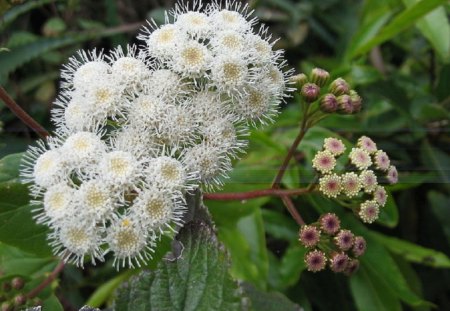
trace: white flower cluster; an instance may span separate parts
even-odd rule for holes
[[[54,137],[31,148],[27,154],[22,175],[30,184],[37,208],[36,220],[52,228],[50,238],[56,254],[81,266],[87,255],[94,264],[96,260],[103,261],[106,253],[113,252],[115,266],[139,266],[149,258],[158,238],[168,230],[174,231],[180,226],[186,209],[184,194],[202,185],[210,189],[221,185],[222,180],[231,169],[231,161],[238,158],[246,147],[249,128],[271,121],[287,89],[286,82],[290,73],[281,71],[285,64],[280,51],[273,51],[273,43],[264,26],[255,31],[256,19],[251,19],[247,6],[226,2],[224,7],[217,3],[205,5],[196,2],[192,8],[180,5],[168,14],[166,24],[159,27],[152,23],[138,38],[146,42],[142,48],[128,46],[125,52],[120,46],[109,54],[81,51],[64,65],[62,91],[51,114],[57,128]]]

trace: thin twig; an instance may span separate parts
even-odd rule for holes
[[[203,195],[204,199],[213,200],[229,201],[230,200],[243,200],[256,198],[268,196],[280,196],[278,197],[288,196],[301,195],[309,192],[313,189],[308,188],[290,189],[286,189],[288,190],[283,189],[269,188],[270,189],[265,189],[249,191],[245,192],[223,193],[206,193]]]
[[[29,115],[13,100],[2,86],[0,86],[0,97],[9,109],[25,124],[29,127],[35,132],[44,140],[49,134],[42,126]]]
[[[35,297],[43,290],[49,285],[50,285],[63,269],[65,265],[64,261],[62,260],[55,268],[46,279],[42,281],[39,285],[30,291],[26,296],[29,300]]]
[[[289,212],[293,218],[297,223],[300,226],[304,225],[305,223],[303,219],[299,213],[296,209],[293,202],[289,196],[285,195],[284,194],[281,198],[284,204],[287,208]]]
[[[290,161],[294,154],[298,146],[304,137],[307,131],[307,117],[308,111],[309,105],[306,109],[305,114],[303,118],[299,133],[289,149],[289,150],[283,162],[280,167],[274,180],[272,184],[272,188],[279,188],[281,182],[285,172],[288,166]]]

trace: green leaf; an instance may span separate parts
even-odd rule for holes
[[[449,188],[448,184],[450,183],[450,157],[445,153],[438,149],[434,147],[426,140],[425,140],[421,148],[421,154],[423,163],[427,164],[428,168],[432,170],[440,176],[441,182],[447,189]]]
[[[377,222],[378,223],[390,228],[393,228],[397,226],[399,219],[399,214],[397,205],[391,193],[388,189],[386,189],[387,197],[386,205],[385,206],[380,208],[380,214],[378,219]]]
[[[42,310],[63,311],[64,311],[64,309],[63,307],[56,296],[53,293],[49,298],[45,299],[42,304]]]
[[[9,10],[4,14],[3,13],[2,19],[0,25],[0,30],[4,29],[10,24],[19,16],[33,9],[54,1],[55,0],[36,0],[34,1],[27,1],[24,3],[20,5],[18,5]]]
[[[407,260],[412,262],[429,266],[436,268],[450,268],[450,259],[444,254],[435,250],[429,249],[413,243],[411,242],[392,237],[386,236],[382,234],[374,232],[371,232],[372,237],[385,246],[390,252],[397,254]]]
[[[355,275],[350,278],[350,287],[358,310],[365,311],[401,311],[402,307],[398,298],[390,291],[386,289],[384,282],[380,278],[382,277],[362,265]]]
[[[134,278],[125,286],[119,289],[114,305],[114,310],[150,311],[155,310],[161,311],[194,310],[200,311],[205,310],[240,310],[243,306],[243,301],[237,283],[228,275],[229,258],[215,236],[211,228],[203,223],[189,223],[179,232],[179,240],[184,247],[182,256],[174,261],[161,261],[154,272],[143,272]]]
[[[15,179],[19,177],[19,168],[22,158],[23,153],[18,153],[14,154],[11,154],[6,156],[0,160],[0,182],[11,181],[9,180]],[[0,198],[2,197],[1,195]]]
[[[354,52],[350,55],[353,57],[363,54],[369,51],[374,47],[392,38],[404,30],[410,27],[415,24],[418,20],[426,15],[435,9],[439,6],[445,4],[448,0],[421,0],[410,7],[406,9],[396,16],[391,22],[381,29],[379,33],[373,38],[367,42],[358,47],[354,49]]]
[[[432,191],[427,194],[428,196],[428,201],[430,202],[431,208],[433,212],[436,216],[438,220],[441,224],[446,237],[450,245],[450,222],[448,221],[450,218],[450,198],[441,193],[434,191]]]
[[[259,290],[250,284],[244,282],[243,286],[245,293],[251,300],[252,310],[257,311],[277,311],[281,310],[286,311],[298,311],[302,310],[299,306],[290,301],[287,297],[282,294],[278,292],[266,292]]]
[[[442,61],[446,62],[449,60],[450,42],[450,26],[446,12],[444,7],[440,7],[425,16],[417,22],[417,27],[433,46]],[[404,4],[408,7],[412,6],[419,1],[415,0],[402,0]]]

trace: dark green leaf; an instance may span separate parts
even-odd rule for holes
[[[17,153],[15,154],[11,154],[6,156],[0,160],[0,182],[2,182],[9,181],[13,179],[17,179],[19,176],[19,168],[21,161],[23,153]],[[2,197],[0,194],[0,198]]]
[[[449,197],[435,191],[428,192],[428,199],[430,203],[432,211],[436,216],[441,224],[448,241],[450,244],[450,221],[449,223],[450,215],[450,199]]]
[[[180,231],[179,238],[184,247],[182,257],[172,261],[162,261],[154,272],[143,272],[118,291],[114,306],[114,310],[150,311],[155,310],[161,311],[194,310],[238,310],[242,308],[243,302],[237,283],[233,281],[228,273],[229,264],[227,254],[217,240],[211,228],[203,223],[192,223],[187,225]]]
[[[428,168],[439,175],[441,180],[440,180],[443,185],[448,188],[448,184],[450,183],[450,158],[447,154],[436,148],[431,145],[428,141],[424,141],[421,148],[421,154],[423,163],[427,164]]]
[[[245,293],[251,300],[252,310],[257,311],[277,311],[281,310],[286,311],[298,311],[302,310],[299,306],[290,301],[287,297],[278,292],[266,292],[259,290],[250,284],[244,282],[243,286]]]

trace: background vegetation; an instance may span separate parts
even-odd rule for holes
[[[306,310],[429,310],[436,306],[450,311],[450,234],[449,161],[450,48],[449,3],[441,0],[324,0],[320,1],[258,0],[249,3],[262,21],[269,25],[275,37],[280,37],[276,47],[285,49],[289,64],[299,72],[306,72],[317,66],[329,70],[333,77],[342,76],[352,84],[364,99],[363,111],[355,116],[331,116],[307,133],[295,156],[298,165],[290,167],[283,181],[285,188],[297,188],[312,177],[311,158],[325,137],[332,135],[351,141],[364,134],[374,139],[390,156],[399,170],[399,184],[389,188],[394,198],[375,225],[364,226],[337,204],[317,196],[296,199],[295,204],[307,223],[315,221],[320,213],[332,210],[342,217],[343,222],[368,240],[368,249],[359,272],[350,278],[328,272],[314,274],[304,271],[303,251],[297,240],[298,227],[277,198],[261,198],[244,202],[228,202],[206,201],[217,227],[219,240],[224,243],[231,257],[231,276],[247,282],[248,294],[257,291],[279,291]],[[111,0],[94,1],[74,0],[2,1],[0,5],[0,83],[25,110],[50,131],[49,110],[58,91],[60,66],[78,49],[106,49],[129,43],[145,19],[163,20],[163,9],[172,7],[173,1]],[[28,293],[47,277],[57,264],[45,241],[45,229],[35,225],[31,218],[26,188],[17,181],[17,169],[21,153],[37,137],[0,102],[0,235],[0,282],[4,283],[19,275],[26,280],[24,292]],[[295,97],[288,102],[274,125],[252,134],[249,153],[238,164],[223,191],[236,191],[268,188],[296,133],[301,114],[300,106]],[[115,288],[137,271],[115,271],[108,263],[83,270],[67,265],[59,278],[37,296],[50,310],[76,310],[83,305],[110,306]],[[164,240],[150,266],[154,268],[170,244]],[[274,294],[267,299],[280,307],[281,297]],[[267,310],[273,310],[269,303],[262,303]]]

